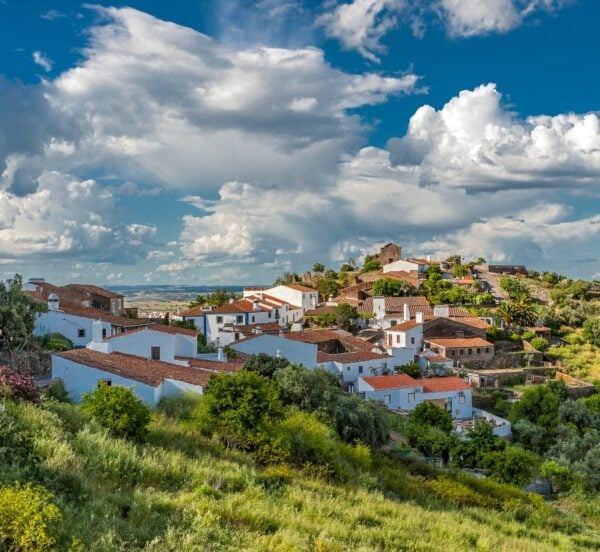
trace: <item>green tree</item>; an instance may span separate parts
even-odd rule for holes
[[[516,312],[511,302],[505,302],[500,304],[496,310],[496,314],[504,323],[506,327],[510,327],[515,320],[516,316]]]
[[[543,352],[547,350],[549,346],[549,342],[545,338],[539,337],[534,337],[530,342],[531,346],[537,350]]]
[[[418,362],[411,362],[404,365],[394,367],[397,373],[404,373],[409,375],[414,378],[421,378],[421,370],[420,366]]]
[[[23,349],[33,341],[32,334],[34,330],[36,320],[39,314],[47,311],[47,305],[34,299],[33,296],[23,291],[22,277],[16,273],[11,283],[7,286],[4,282],[0,281],[0,350],[14,351]]]
[[[114,385],[101,384],[92,392],[83,395],[82,409],[118,437],[122,437],[134,439],[140,439],[145,436],[147,424],[150,420],[150,409],[133,394],[132,390],[126,387]]]
[[[428,402],[422,402],[411,412],[409,418],[412,423],[426,426],[435,427],[449,434],[452,429],[452,417],[449,413],[432,403]]]
[[[255,372],[245,370],[235,375],[221,375],[211,378],[208,383],[201,411],[205,418],[202,423],[211,428],[228,444],[250,448],[254,446],[261,433],[268,431],[270,423],[281,418],[283,414],[283,408],[279,396],[279,390],[277,386]]]
[[[484,456],[483,465],[490,470],[494,478],[503,483],[510,483],[518,486],[522,486],[530,482],[535,473],[538,460],[535,454],[518,446],[508,446],[504,450],[491,452]]]
[[[551,484],[553,492],[557,492],[568,491],[571,487],[574,481],[574,475],[569,466],[554,460],[547,460],[540,466],[540,475]]]
[[[458,264],[453,267],[453,276],[456,278],[460,278],[468,275],[469,274],[469,270],[467,266],[459,264]]]
[[[340,328],[346,330],[350,330],[354,328],[359,317],[357,309],[345,303],[341,303],[335,307],[332,312],[334,323]]]
[[[552,429],[556,427],[559,421],[559,400],[555,393],[547,385],[537,385],[526,390],[523,394],[520,400],[513,404],[509,417],[514,424],[523,418],[546,429]]]
[[[458,467],[473,468],[482,467],[484,456],[491,452],[503,450],[505,446],[504,441],[494,434],[491,425],[484,421],[477,421],[472,430],[466,434],[466,439],[459,439],[454,442],[451,449],[452,463]]]
[[[381,269],[381,262],[372,255],[366,255],[361,272],[365,273],[366,272],[375,271]]]
[[[394,297],[398,297],[410,295],[416,290],[412,285],[405,281],[399,280],[393,280],[386,277],[375,282],[373,286],[372,292],[374,296]]]
[[[325,265],[322,263],[318,262],[313,265],[313,272],[321,274],[319,273],[321,273],[325,272]]]
[[[237,300],[241,298],[241,294],[227,289],[228,288],[218,288],[208,294],[204,295],[199,295],[190,303],[190,307],[205,305],[208,305],[214,307],[219,307],[228,303],[232,300]]]
[[[341,439],[349,443],[361,442],[373,448],[379,447],[385,444],[389,438],[389,428],[383,410],[372,401],[367,401],[355,395],[349,396],[343,395],[338,397],[335,410],[335,428]]]
[[[336,296],[339,292],[340,286],[335,277],[326,274],[319,278],[316,283],[316,287],[322,300],[327,300],[331,296]]]
[[[583,329],[582,333],[585,339],[590,343],[595,346],[600,347],[600,318],[591,318],[586,320],[583,324]]]
[[[282,357],[274,357],[264,353],[259,353],[251,356],[249,360],[244,365],[245,370],[254,372],[264,377],[269,378],[273,377],[277,371],[285,368],[290,364],[288,360]]]

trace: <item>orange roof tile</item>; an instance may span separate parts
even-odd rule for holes
[[[317,351],[317,362],[327,362],[331,361],[346,364],[360,362],[364,362],[372,360],[391,360],[392,357],[382,354],[364,350],[365,351],[359,351],[333,354]]]
[[[364,381],[376,390],[394,389],[418,387],[422,386],[422,380],[418,380],[406,374],[393,374],[395,375],[375,376],[361,376]]]
[[[423,384],[424,392],[434,393],[448,391],[453,391],[470,389],[470,385],[460,378],[456,377],[437,377],[433,378],[428,378],[423,380]]]
[[[85,348],[56,353],[55,355],[80,364],[88,366],[156,387],[165,379],[171,379],[197,385],[204,386],[212,375],[204,371],[123,353],[103,353]]]
[[[407,331],[423,324],[417,322],[411,319],[404,322],[400,324],[394,325],[384,331],[391,332],[402,332]]]
[[[92,307],[87,307],[61,302],[59,304],[59,312],[64,312],[64,313],[85,318],[102,320],[109,323],[114,326],[121,327],[137,327],[153,325],[155,321],[148,319],[135,319],[113,315],[106,311]]]
[[[460,347],[464,348],[475,347],[494,347],[493,343],[491,343],[479,337],[473,337],[469,338],[432,338],[425,341],[446,348],[455,348]]]

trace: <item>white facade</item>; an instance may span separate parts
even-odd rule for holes
[[[384,359],[372,359],[370,360],[351,362],[343,362],[333,360],[319,363],[320,366],[333,373],[340,375],[344,383],[355,383],[359,377],[363,375],[380,375],[385,369],[392,368],[390,360]]]
[[[175,333],[167,333],[155,330],[150,327],[139,331],[124,332],[106,341],[99,340],[97,336],[88,344],[88,348],[106,353],[119,352],[166,362],[185,365],[185,361],[179,361],[174,357],[197,357],[197,342],[196,337],[190,335]],[[159,348],[154,350],[153,358],[153,348]]]
[[[50,310],[40,315],[36,320],[34,331],[34,335],[41,336],[51,333],[59,333],[71,340],[76,348],[80,348],[84,347],[92,340],[94,319],[90,318],[68,314],[59,310]],[[101,334],[105,337],[110,337],[113,332],[113,327],[109,322],[101,321]]]
[[[305,291],[284,285],[280,285],[263,291],[265,294],[276,298],[306,310],[313,308],[318,304],[318,291],[307,288]]]
[[[205,315],[189,316],[185,316],[185,315],[180,317],[185,321],[191,322],[195,325],[194,326],[198,331],[200,333],[204,334],[204,325]]]
[[[411,348],[417,351],[421,350],[423,342],[423,324],[418,325],[406,330],[394,330],[391,328],[385,329],[385,344],[387,348]]]
[[[381,401],[391,410],[397,410],[410,411],[423,402],[431,401],[448,411],[454,419],[469,419],[473,416],[472,401],[472,393],[470,388],[455,390],[429,392],[424,389],[427,380],[414,380],[414,384],[390,389],[376,389],[368,383],[363,378],[359,378],[357,384],[357,391],[364,394],[365,398]]]
[[[202,394],[204,387],[175,380],[166,379],[156,387],[95,368],[54,355],[52,355],[52,377],[61,379],[71,398],[76,402],[80,402],[84,393],[92,392],[103,381],[109,381],[114,385],[130,387],[138,398],[151,407],[155,407],[163,397],[176,395],[182,391],[191,391]]]
[[[416,271],[420,273],[426,273],[430,265],[409,260],[402,259],[382,266],[383,273],[399,271],[403,271],[407,272]]]
[[[250,355],[264,353],[274,357],[279,355],[294,364],[299,364],[311,369],[317,367],[317,345],[291,340],[284,337],[266,334],[264,334],[232,344],[231,347],[235,350]]]
[[[273,310],[266,311],[260,310],[250,312],[241,311],[237,312],[210,312],[205,315],[205,332],[203,332],[207,339],[212,342],[221,337],[223,326],[227,324],[242,325],[246,325],[258,323],[278,322],[278,314]]]

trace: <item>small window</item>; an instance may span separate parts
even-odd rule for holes
[[[236,323],[239,324],[243,324],[243,315],[237,315],[236,318]]]
[[[272,311],[268,311],[268,318],[271,318],[272,316]]]
[[[464,355],[464,350],[462,349],[459,350],[459,355],[462,355],[460,356]]]
[[[80,338],[84,338],[86,334],[85,329],[78,329],[77,332],[77,337]]]
[[[415,337],[411,337],[411,344],[413,344],[414,346],[415,342]]]
[[[151,358],[154,360],[160,360],[160,347],[156,346],[152,346],[151,349]]]
[[[104,340],[107,336],[107,331],[104,327],[102,330],[102,337]]]
[[[359,366],[358,369],[358,373],[361,374],[363,373],[363,366]]]
[[[481,348],[477,348],[477,354],[480,354],[481,352]]]
[[[219,324],[223,323],[223,316],[217,316],[216,320],[217,322],[217,324]]]
[[[473,352],[471,348],[469,348],[468,351],[468,355],[471,355],[472,353]]]
[[[253,324],[255,321],[255,317],[253,314],[252,319]]]
[[[348,373],[351,369],[350,365],[349,367],[348,365],[346,369],[347,371]]]
[[[455,350],[449,350],[450,357],[451,356],[455,356],[456,352]]]
[[[485,353],[489,353],[490,351],[489,347],[486,347],[485,351],[487,352]]]
[[[459,395],[459,402],[460,404],[464,404],[466,399],[464,394],[460,394],[462,395]]]
[[[391,395],[384,395],[383,400],[384,404],[387,406],[389,406],[391,403]]]
[[[398,333],[396,336],[396,342],[399,343],[400,343],[400,336]]]
[[[414,403],[415,401],[415,393],[413,392],[408,394],[408,402],[410,403]]]

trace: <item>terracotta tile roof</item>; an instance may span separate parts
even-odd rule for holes
[[[373,344],[345,332],[341,332],[333,330],[322,329],[316,329],[297,332],[288,332],[285,337],[291,340],[314,344],[323,344],[332,341],[338,341],[346,347],[350,349],[366,350],[369,351],[373,348]]]
[[[235,301],[231,303],[228,303],[220,307],[215,308],[207,313],[208,314],[239,313],[266,312],[273,309],[264,307],[259,305],[259,310],[255,312],[253,303],[250,298],[246,298],[241,300]]]
[[[326,314],[328,314],[334,311],[335,307],[336,306],[330,306],[325,305],[327,306],[322,306],[310,309],[305,311],[304,316],[318,316]]]
[[[394,325],[384,331],[391,332],[402,332],[407,331],[423,324],[416,322],[417,321],[412,319],[407,321],[400,324]]]
[[[416,264],[425,265],[438,265],[441,263],[437,261],[426,260],[428,259],[416,258],[410,258],[412,259],[407,259],[408,261]]]
[[[171,379],[197,385],[204,386],[212,375],[208,372],[191,368],[123,353],[103,353],[85,348],[56,353],[55,355],[80,364],[88,366],[156,387],[166,379]]]
[[[198,306],[191,307],[183,310],[179,312],[179,315],[184,316],[188,316],[193,317],[202,316],[206,314],[206,312],[212,312],[210,311],[204,310],[202,305],[196,305]]]
[[[264,333],[279,333],[283,328],[280,324],[276,322],[270,323],[259,323],[243,325],[237,325],[233,324],[224,326],[223,330],[227,331],[238,332],[245,334],[251,334],[260,329]]]
[[[491,327],[488,323],[481,319],[477,317],[469,316],[462,317],[458,317],[459,319],[455,321],[464,324],[480,329],[487,329]]]
[[[124,295],[118,294],[111,291],[98,286],[85,284],[69,284],[60,288],[61,289],[79,291],[79,292],[86,293],[95,294],[103,297],[110,298],[124,298]]]
[[[447,391],[453,391],[470,389],[470,385],[460,378],[456,377],[438,377],[434,378],[427,378],[423,380],[423,384],[424,392],[435,393]]]
[[[238,372],[243,369],[244,363],[239,361],[227,361],[225,362],[207,359],[185,358],[188,362],[189,366],[193,368],[204,370],[211,372]]]
[[[418,380],[406,374],[393,374],[395,375],[375,376],[360,376],[363,380],[372,387],[377,390],[411,388],[422,387],[422,380]]]
[[[308,287],[304,285],[298,284],[282,284],[286,287],[299,291],[306,293],[312,292],[316,292],[317,290],[313,288]]]
[[[60,302],[59,303],[59,312],[63,312],[71,315],[78,316],[90,319],[99,319],[118,327],[144,327],[155,324],[154,320],[146,319],[134,319],[126,317],[113,315],[106,311],[91,307],[87,307]]]
[[[364,351],[349,352],[336,354],[333,354],[321,352],[317,352],[317,362],[319,363],[332,361],[345,364],[375,360],[391,360],[392,357],[382,354],[364,350]]]
[[[431,308],[426,298],[422,296],[408,296],[406,297],[385,297],[385,301],[386,313],[396,312],[403,313],[404,305],[408,303],[409,307],[419,307],[424,310],[424,309]],[[373,298],[368,296],[358,308],[359,312],[373,313]]]
[[[494,347],[493,343],[491,343],[479,337],[473,337],[469,338],[435,338],[427,339],[426,342],[446,348],[455,348],[459,347],[463,348],[484,347]]]
[[[452,360],[442,355],[436,354],[432,354],[434,355],[425,355],[425,357],[428,361],[435,362],[444,362]]]

